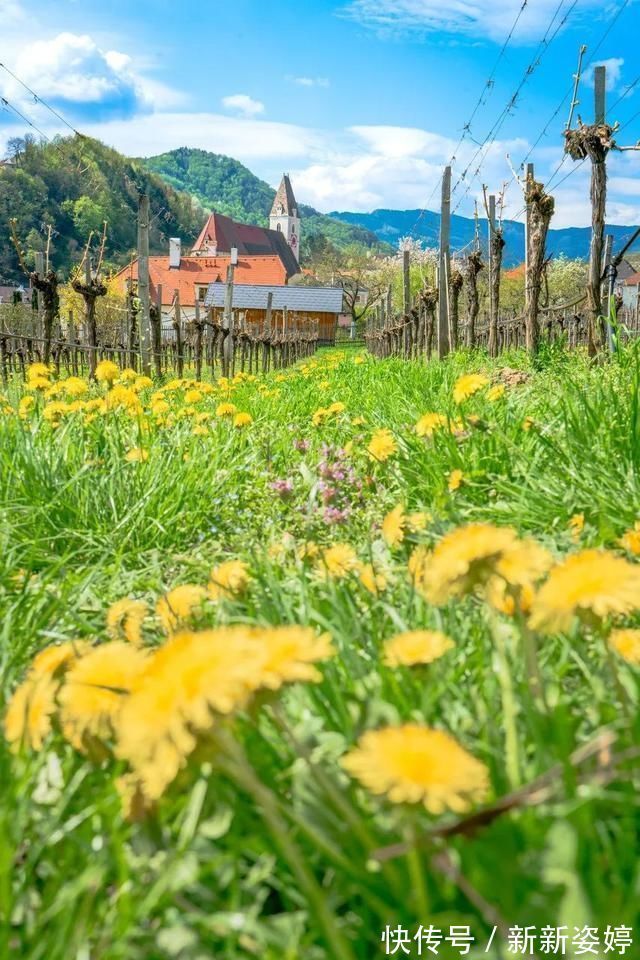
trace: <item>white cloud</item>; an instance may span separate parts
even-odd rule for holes
[[[291,82],[297,85],[310,88],[313,87],[317,87],[328,88],[330,85],[329,78],[321,77],[297,76],[297,77],[290,76],[286,78]]]
[[[476,0],[456,0],[450,3],[444,3],[440,0],[350,0],[341,12],[345,16],[385,34],[403,33],[426,34],[438,32],[464,36],[474,39],[481,37],[502,42],[508,34],[522,4],[522,0],[494,0],[490,3],[483,3]],[[513,36],[516,41],[538,40],[550,22],[557,8],[557,0],[538,0],[528,5],[518,24]],[[602,9],[601,0],[584,0],[581,6],[583,15],[586,8]],[[553,30],[559,24],[561,16],[555,20]]]
[[[20,44],[16,58],[9,64],[15,74],[39,95],[59,108],[62,113],[69,112],[73,121],[127,117],[159,107],[166,108],[179,105],[184,99],[179,93],[138,73],[133,59],[127,54],[117,50],[104,50],[89,36],[65,32],[49,39],[42,39]],[[45,108],[33,104],[32,99],[20,84],[4,75],[0,79],[0,91],[13,102],[27,106],[26,112],[40,125],[49,118]]]
[[[594,75],[596,66],[604,66],[606,69],[606,91],[613,91],[618,85],[621,78],[622,68],[625,62],[623,58],[608,58],[610,59],[601,60],[591,65],[585,73],[584,77],[584,81],[589,87],[594,87]]]
[[[255,117],[265,112],[265,105],[260,101],[256,100],[245,94],[235,94],[226,96],[221,101],[225,109],[232,111],[244,117]]]
[[[132,156],[149,156],[186,145],[235,157],[268,182],[277,183],[283,170],[290,170],[297,199],[325,212],[336,210],[367,212],[377,208],[403,209],[438,208],[441,174],[457,143],[429,129],[360,124],[346,129],[318,130],[300,125],[270,121],[257,117],[240,117],[214,113],[192,113],[176,110],[162,111],[81,124],[81,130]],[[480,176],[460,182],[454,194],[453,209],[462,216],[472,216],[475,199],[480,199],[483,180],[495,192],[512,177],[505,155],[509,152],[515,165],[529,153],[530,145],[524,138],[492,144],[484,157]],[[609,154],[609,188],[608,219],[610,223],[640,224],[640,153]],[[552,183],[557,208],[551,227],[590,225],[589,164],[577,165],[568,159]],[[561,146],[536,148],[532,156],[538,178],[546,182],[561,158]],[[476,169],[475,145],[465,141],[458,150],[453,172],[454,186],[465,168]],[[521,219],[524,198],[517,183],[510,184],[504,217]],[[24,126],[3,113],[0,129],[0,155],[8,137],[25,134]],[[68,132],[48,116],[41,127],[49,136]]]

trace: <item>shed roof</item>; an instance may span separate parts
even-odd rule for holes
[[[286,308],[292,311],[339,314],[343,312],[343,288],[326,287],[280,286],[234,284],[233,293],[233,303],[236,308],[266,310],[269,292],[273,294],[272,307],[276,310]],[[226,289],[226,283],[213,282],[209,286],[205,300],[206,307],[224,307]]]

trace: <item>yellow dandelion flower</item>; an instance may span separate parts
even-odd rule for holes
[[[367,448],[367,450],[371,458],[379,462],[383,462],[387,460],[397,452],[398,447],[392,432],[384,427],[375,431]]]
[[[203,399],[203,395],[201,391],[197,389],[190,389],[185,392],[184,399],[187,404],[196,404]]]
[[[124,641],[114,641],[96,647],[75,662],[67,672],[58,696],[60,721],[64,736],[77,750],[83,750],[87,745],[87,738],[96,738],[104,742],[112,737],[114,719],[145,665],[147,654]]]
[[[342,579],[358,568],[358,560],[355,550],[349,544],[343,543],[337,543],[323,550],[320,559],[320,568],[325,572],[328,577],[336,579]]]
[[[375,596],[379,595],[387,588],[387,578],[382,572],[376,571],[372,564],[360,564],[358,574],[360,582],[366,590]]]
[[[522,429],[526,432],[531,431],[536,425],[534,418],[530,416],[526,416],[522,424]]]
[[[56,696],[60,683],[50,676],[38,677],[28,676],[15,690],[7,708],[4,720],[4,731],[6,740],[13,750],[17,750],[23,744],[36,751],[41,750],[52,729],[52,717],[56,709]]]
[[[408,531],[413,532],[420,532],[425,530],[428,523],[431,521],[432,517],[428,512],[419,511],[408,514],[406,518],[406,526]]]
[[[449,810],[459,813],[467,810],[471,805],[482,801],[488,793],[489,783],[487,767],[470,754],[448,733],[416,724],[408,724],[367,732],[361,738],[357,747],[342,758],[342,766],[367,789],[375,795],[386,795],[392,803],[422,803],[429,812],[437,815]]]
[[[100,382],[105,382],[109,384],[113,383],[119,375],[119,366],[114,362],[106,359],[99,362],[95,371],[95,379]]]
[[[249,413],[245,412],[241,412],[236,414],[234,418],[233,423],[236,428],[243,428],[249,426],[253,422],[253,418]]]
[[[146,376],[137,376],[133,383],[133,390],[138,391],[149,388],[153,386],[153,381],[150,377]]]
[[[464,478],[462,470],[458,469],[453,469],[448,476],[448,488],[449,492],[455,492],[460,488],[463,482]]]
[[[460,404],[488,385],[490,380],[484,375],[472,373],[461,376],[456,382],[453,391],[453,398],[456,403]]]
[[[188,619],[201,605],[207,594],[204,587],[192,584],[185,584],[174,588],[165,594],[158,602],[156,606],[156,611],[166,632],[170,633],[175,630],[179,623]]]
[[[138,377],[137,371],[129,367],[122,370],[118,378],[119,382],[126,383],[131,382],[135,382]]]
[[[351,424],[354,426],[361,426],[365,424],[366,422],[365,418],[362,416],[357,416],[353,418],[352,417]]]
[[[251,693],[259,687],[261,666],[250,628],[238,626],[195,632],[186,631],[176,634],[150,657],[144,670],[138,677],[135,689],[125,702],[117,718],[117,755],[128,761],[147,798],[156,800],[175,778],[198,743],[198,734],[211,730],[217,714],[226,715],[245,705]]]
[[[446,535],[430,555],[418,548],[410,560],[409,571],[416,587],[431,603],[440,604],[455,596],[459,596],[486,582],[489,576],[495,572],[497,564],[507,550],[514,548],[517,542],[517,535],[513,529],[506,527],[498,527],[488,524],[471,524],[459,528]]]
[[[107,612],[106,619],[107,632],[112,639],[119,639],[123,636],[128,641],[134,645],[140,645],[142,637],[142,625],[148,613],[148,608],[144,601],[127,598],[123,598],[111,604]]]
[[[494,402],[500,399],[505,395],[506,389],[505,384],[496,384],[489,389],[487,393],[487,398],[490,402]]]
[[[136,393],[132,388],[116,384],[109,390],[104,399],[107,410],[114,410],[121,409],[133,414],[136,414],[142,411],[142,406]]]
[[[14,692],[7,709],[4,724],[5,736],[12,749],[18,749],[22,743],[37,751],[41,749],[52,728],[52,718],[57,706],[56,697],[64,672],[86,649],[86,643],[67,642],[62,644],[48,647],[41,651],[34,657],[25,679]]]
[[[147,449],[140,447],[130,449],[126,454],[124,459],[128,462],[146,462],[149,458],[149,452]]]
[[[441,657],[455,646],[453,640],[443,633],[436,630],[415,630],[399,633],[386,642],[384,646],[384,663],[390,667],[407,666],[430,663]]]
[[[46,391],[50,386],[50,382],[48,378],[39,376],[35,376],[27,380],[26,388],[29,390],[38,391]]]
[[[285,682],[318,682],[322,676],[313,664],[333,656],[335,651],[329,634],[317,635],[312,628],[293,625],[265,629],[260,632],[254,632],[252,639],[256,648],[257,660],[259,664],[259,686],[272,690],[280,688]]]
[[[60,390],[70,397],[80,397],[85,395],[89,390],[87,382],[79,377],[72,376],[60,382],[59,386]]]
[[[626,614],[640,608],[640,567],[620,557],[606,551],[591,549],[570,556],[552,568],[546,581],[536,595],[532,607],[530,622],[531,628],[549,632],[562,631],[570,627],[575,616],[600,619],[610,616]]]
[[[417,435],[423,437],[431,437],[436,430],[447,425],[448,421],[445,415],[438,413],[424,413],[416,423],[414,429]]]
[[[572,515],[567,524],[573,540],[575,542],[579,541],[582,532],[584,527],[585,521],[584,513],[580,513]]]
[[[618,541],[619,545],[624,549],[635,556],[640,556],[640,521],[637,521],[633,528],[625,532],[625,533]]]
[[[34,396],[28,395],[21,398],[18,405],[18,415],[22,420],[26,420],[35,407],[36,402]]]
[[[314,541],[307,541],[298,545],[296,552],[297,559],[303,561],[316,559],[321,551],[319,547]]]
[[[37,362],[29,365],[26,373],[27,381],[32,381],[42,379],[49,380],[51,373],[49,368],[45,363]]]
[[[518,586],[509,584],[501,577],[496,575],[489,578],[486,586],[485,595],[487,601],[495,610],[509,616],[513,616],[518,609],[529,614],[534,596],[534,587],[528,583]]]
[[[609,638],[609,644],[613,650],[629,663],[635,666],[640,666],[640,629],[619,629],[612,632]]]
[[[221,417],[233,417],[237,412],[237,407],[233,403],[229,402],[223,402],[218,405],[216,409],[216,416]]]
[[[383,538],[389,547],[393,548],[401,544],[404,539],[405,533],[406,518],[403,505],[399,504],[388,513],[387,513],[383,520],[381,529]]]
[[[246,589],[250,578],[246,563],[237,559],[223,562],[212,570],[208,587],[208,594],[209,598],[216,601],[224,598],[228,598],[240,595]]]

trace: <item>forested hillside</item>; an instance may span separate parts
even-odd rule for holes
[[[189,192],[206,207],[242,222],[255,223],[266,226],[275,194],[274,190],[238,161],[228,157],[197,149],[181,148],[176,150],[140,161],[149,170],[161,175],[174,188]],[[325,238],[340,249],[357,242],[367,246],[379,246],[381,242],[371,230],[355,224],[349,224],[322,214],[311,207],[301,204],[300,213],[303,220],[302,237],[302,258],[307,258],[317,238]]]
[[[151,209],[150,243],[152,253],[167,250],[169,236],[180,235],[186,244],[194,240],[202,224],[204,212],[190,195],[178,192],[160,177],[101,143],[83,136],[76,136],[42,144],[30,138],[11,141],[8,162],[0,166],[0,283],[14,281],[20,277],[17,259],[9,238],[9,220],[15,216],[21,241],[32,263],[34,251],[44,250],[48,224],[54,228],[51,250],[53,264],[66,276],[77,259],[91,231],[101,232],[104,219],[108,222],[107,265],[116,266],[125,264],[137,245],[137,194],[142,188],[149,193]]]

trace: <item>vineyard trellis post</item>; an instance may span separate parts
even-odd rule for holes
[[[263,333],[263,346],[262,369],[263,373],[267,373],[269,369],[270,351],[270,345],[272,337],[272,323],[273,301],[273,292],[269,291],[267,295],[267,301],[264,330]]]
[[[184,372],[184,357],[182,331],[182,321],[180,297],[179,289],[175,289],[173,302],[174,312],[173,326],[175,335],[176,367],[177,376],[182,379]]]
[[[525,312],[527,309],[529,291],[527,283],[527,278],[529,274],[529,238],[531,230],[530,217],[531,212],[530,205],[527,199],[526,185],[529,181],[533,181],[535,177],[535,170],[533,162],[528,162],[525,167],[525,225],[524,229],[525,249],[525,279],[524,292]]]
[[[534,179],[529,179],[524,183],[525,201],[530,210],[529,221],[527,271],[525,282],[529,292],[525,310],[525,330],[526,348],[532,354],[537,354],[539,343],[539,322],[538,311],[545,257],[546,241],[550,222],[554,212],[554,198],[545,192],[544,185]]]
[[[151,372],[150,357],[151,328],[150,305],[149,252],[149,195],[142,193],[139,197],[138,228],[138,296],[140,303],[140,339],[142,371],[145,376],[149,376]]]
[[[486,187],[483,186],[484,203],[488,221],[490,268],[489,274],[490,282],[490,312],[488,346],[488,352],[491,357],[497,356],[498,350],[498,326],[500,299],[500,289],[503,249],[505,245],[502,233],[502,225],[498,226],[496,219],[496,195],[490,195],[487,200]]]
[[[438,331],[437,346],[439,359],[443,359],[449,353],[449,299],[448,292],[450,268],[450,234],[451,212],[451,166],[447,165],[444,171],[442,181],[439,266],[438,287],[439,294],[438,313]]]
[[[162,313],[163,291],[163,285],[159,282],[156,286],[155,310],[150,308],[150,319],[155,375],[160,378],[162,374]]]
[[[234,273],[234,265],[231,261],[227,268],[225,299],[222,330],[223,340],[222,348],[223,366],[223,375],[226,377],[230,376],[233,351],[233,295]]]

